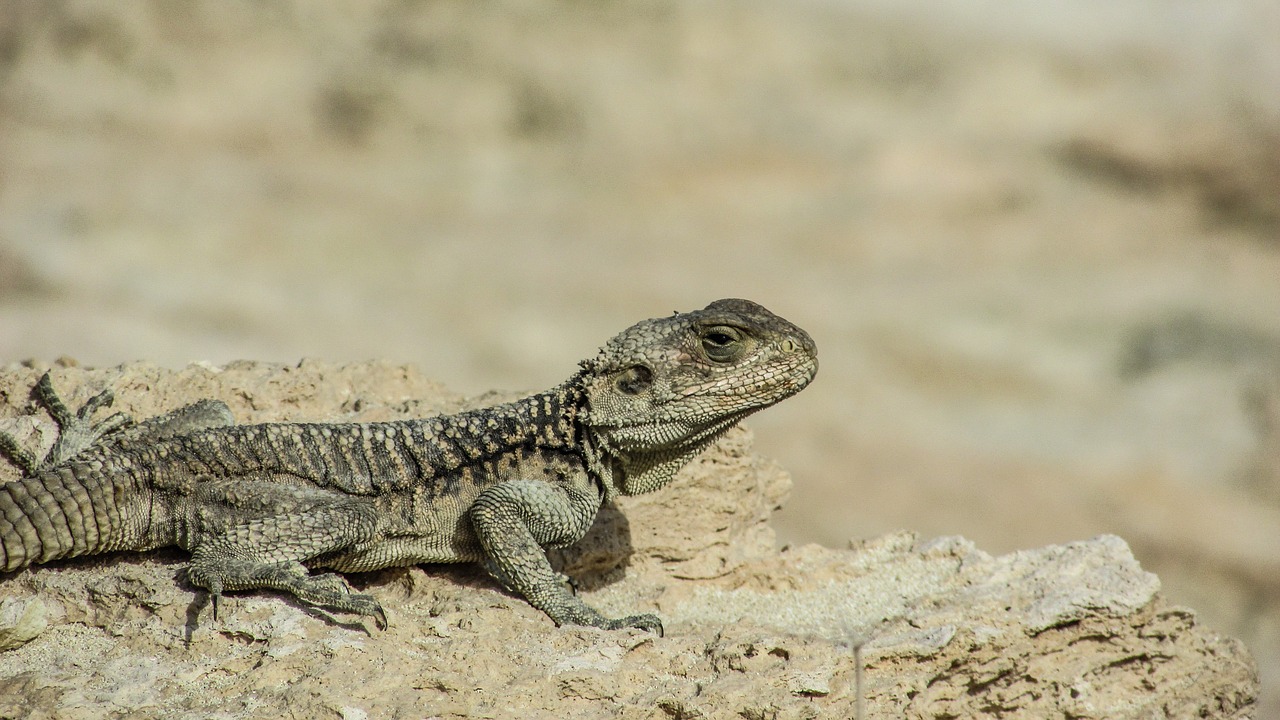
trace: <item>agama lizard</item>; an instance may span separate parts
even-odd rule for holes
[[[187,578],[211,595],[215,617],[222,592],[262,588],[287,591],[306,603],[386,621],[384,610],[371,595],[354,593],[339,574],[310,574],[310,567],[355,572],[415,564],[479,561],[495,579],[561,624],[662,631],[660,618],[647,612],[611,620],[582,602],[549,563],[544,549],[567,546],[586,534],[603,502],[612,495],[648,493],[669,484],[677,470],[742,418],[801,391],[817,370],[815,343],[805,331],[749,301],[728,298],[700,310],[641,322],[617,335],[565,382],[545,392],[499,406],[416,420],[355,424],[283,423],[236,425],[228,407],[219,401],[204,401],[137,424],[119,414],[95,422],[93,415],[113,400],[107,389],[73,413],[57,398],[46,373],[33,392],[60,427],[60,438],[42,461],[0,433],[0,449],[25,470],[25,477],[0,485],[0,570],[11,571],[71,556],[176,545],[192,553]]]

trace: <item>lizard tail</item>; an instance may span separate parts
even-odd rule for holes
[[[0,485],[0,571],[11,571],[56,559],[128,547],[129,528],[147,527],[130,521],[147,520],[139,517],[139,510],[147,510],[149,493],[142,491],[125,477],[112,477],[86,465],[70,464]]]

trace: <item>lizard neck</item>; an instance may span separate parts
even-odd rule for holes
[[[480,412],[491,413],[500,426],[506,420],[515,430],[512,434],[516,443],[536,447],[553,449],[578,447],[582,436],[581,428],[578,420],[585,394],[580,384],[572,380],[543,392],[529,396],[495,408],[490,408]]]
[[[571,382],[549,390],[499,405],[480,408],[452,415],[427,418],[410,422],[420,428],[427,444],[435,444],[444,455],[491,456],[520,449],[573,449],[579,446],[581,432],[577,420],[581,404],[581,390]]]

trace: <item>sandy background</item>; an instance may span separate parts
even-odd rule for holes
[[[10,2],[0,8],[0,362],[68,355],[95,367],[141,358],[177,367],[193,360],[381,359],[413,363],[454,389],[542,388],[560,380],[609,336],[636,320],[734,295],[754,299],[811,331],[823,365],[812,388],[752,421],[760,448],[794,473],[797,490],[777,521],[784,540],[835,544],[904,527],[929,535],[964,534],[992,553],[1114,532],[1124,536],[1174,599],[1196,606],[1205,622],[1249,641],[1264,673],[1264,711],[1280,711],[1280,529],[1280,42],[1280,5],[1265,0],[1072,2],[420,2]]]

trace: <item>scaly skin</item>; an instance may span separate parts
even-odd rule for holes
[[[33,392],[61,428],[60,440],[40,462],[2,434],[0,449],[26,470],[26,477],[0,486],[0,570],[9,571],[76,555],[177,545],[192,553],[188,578],[211,593],[215,615],[222,592],[266,587],[290,592],[304,602],[374,618],[385,625],[385,612],[371,596],[352,593],[338,574],[311,575],[309,568],[361,571],[426,562],[481,562],[494,577],[559,623],[661,631],[661,621],[651,613],[608,619],[579,600],[549,563],[544,550],[574,543],[586,533],[606,497],[651,492],[669,483],[678,469],[738,421],[803,389],[817,372],[815,345],[806,332],[747,300],[720,300],[701,310],[638,323],[614,338],[562,385],[512,403],[448,416],[386,423],[234,425],[229,408],[207,400],[136,425],[118,414],[95,424],[92,414],[112,401],[106,390],[73,414],[58,400],[46,375]]]

